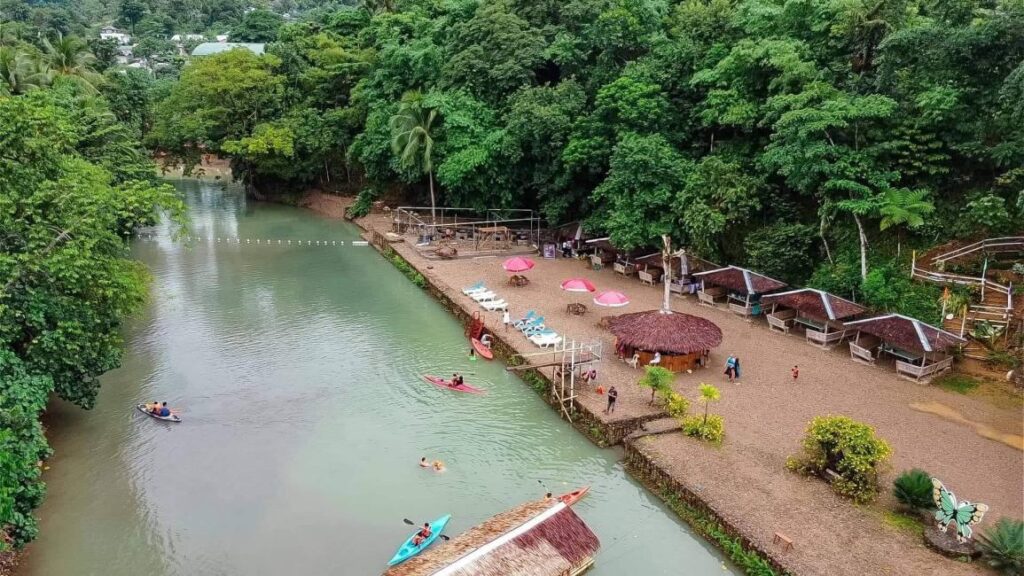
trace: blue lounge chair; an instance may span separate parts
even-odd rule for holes
[[[548,329],[541,318],[541,321],[524,330],[523,329],[523,334],[528,337],[548,330]]]
[[[483,290],[486,290],[484,281],[480,281],[470,286],[466,287],[462,289],[463,294],[469,295],[469,294]]]
[[[520,329],[529,322],[533,320],[537,315],[534,310],[529,310],[524,317],[520,319],[513,322],[513,327]]]
[[[520,326],[517,327],[525,333],[528,330],[536,327],[543,324],[544,320],[544,316],[535,316]]]

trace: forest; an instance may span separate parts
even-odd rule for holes
[[[537,208],[552,226],[578,220],[624,249],[654,246],[662,233],[713,262],[742,265],[789,282],[819,287],[883,310],[900,311],[931,322],[938,320],[939,289],[909,281],[910,254],[952,239],[1007,234],[1024,229],[1024,2],[1012,0],[365,0],[357,5],[307,0],[85,0],[81,2],[0,0],[0,390],[0,523],[15,546],[36,534],[31,512],[42,497],[38,463],[48,452],[38,419],[50,391],[87,408],[95,401],[99,375],[119,364],[119,323],[142,305],[146,291],[146,272],[129,259],[122,237],[166,209],[180,219],[181,203],[157,181],[150,156],[195,169],[204,153],[229,158],[236,177],[257,197],[287,201],[310,189],[357,195],[356,216],[378,199],[444,206]],[[241,49],[189,60],[168,39],[177,33],[230,34],[232,40],[268,43],[265,55]],[[170,64],[158,71],[121,69],[97,29],[111,23],[131,32],[146,57]]]

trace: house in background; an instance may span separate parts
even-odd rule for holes
[[[127,45],[131,43],[131,37],[130,35],[111,26],[106,26],[101,29],[100,34],[100,38],[104,40],[114,40],[120,45]]]

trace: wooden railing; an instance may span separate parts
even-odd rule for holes
[[[862,347],[852,342],[848,342],[852,359],[864,362],[871,364],[875,364],[875,357],[871,348]]]
[[[1016,236],[1012,237],[990,238],[932,257],[931,263],[936,266],[941,270],[945,263],[951,260],[962,257],[977,251],[982,250],[988,252],[1007,252],[1024,251],[1024,236]]]
[[[950,357],[931,364],[920,366],[899,360],[896,361],[896,370],[898,374],[908,376],[919,382],[923,378],[928,378],[951,368],[954,358]]]
[[[824,348],[839,343],[848,336],[847,331],[843,330],[828,332],[819,331],[814,329],[808,328],[805,332],[808,342],[815,344]]]
[[[770,330],[778,330],[784,333],[788,334],[795,317],[795,311],[791,309],[766,315]]]

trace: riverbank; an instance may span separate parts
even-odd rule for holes
[[[972,500],[989,503],[993,510],[983,525],[1003,515],[1017,517],[1022,506],[1021,451],[978,435],[973,428],[918,408],[928,402],[943,404],[966,419],[1011,434],[1021,428],[1019,410],[900,380],[886,368],[856,365],[840,352],[817,350],[796,338],[777,335],[722,310],[701,308],[684,299],[674,299],[673,307],[718,322],[725,335],[723,346],[711,355],[715,367],[730,353],[743,358],[745,373],[741,383],[726,384],[715,369],[679,377],[675,388],[692,400],[699,380],[722,385],[723,399],[713,410],[726,416],[726,441],[714,448],[671,433],[636,440],[632,449],[647,463],[648,477],[655,468],[689,490],[666,493],[655,489],[664,500],[688,500],[697,494],[706,508],[782,569],[801,574],[906,573],[945,572],[955,574],[985,573],[981,565],[953,562],[925,550],[917,533],[891,527],[884,519],[893,499],[886,494],[873,506],[857,507],[833,494],[824,483],[796,476],[785,469],[785,457],[796,452],[806,423],[817,414],[840,413],[871,423],[895,448],[892,468],[882,479],[887,487],[896,473],[911,467],[923,467]],[[596,309],[582,317],[565,315],[565,305],[576,298],[558,291],[558,281],[571,276],[587,276],[601,289],[619,289],[632,297],[631,312],[658,307],[661,289],[646,287],[607,271],[593,272],[576,260],[539,260],[528,287],[508,288],[498,258],[439,261],[427,260],[405,242],[388,246],[424,278],[429,290],[463,321],[480,307],[461,294],[460,287],[482,279],[511,303],[514,317],[531,308],[545,315],[554,329],[580,340],[600,339],[610,351],[612,337],[599,326],[601,318],[620,312]],[[600,365],[599,383],[619,387],[619,406],[615,415],[603,415],[604,399],[591,389],[581,391],[573,410],[575,426],[598,444],[616,444],[644,423],[664,416],[648,404],[649,393],[634,384],[641,374],[607,357]],[[534,353],[538,350],[516,331],[502,332],[498,315],[487,315],[488,324],[499,338],[498,354]],[[373,214],[357,222],[368,233],[389,231],[388,217]],[[524,379],[541,392],[549,388],[541,374],[526,374]],[[793,548],[785,551],[773,540],[778,531],[794,540]],[[799,387],[788,381],[788,370],[795,363],[802,367]],[[957,446],[957,459],[948,454],[947,446]],[[642,478],[635,464],[629,470]]]

